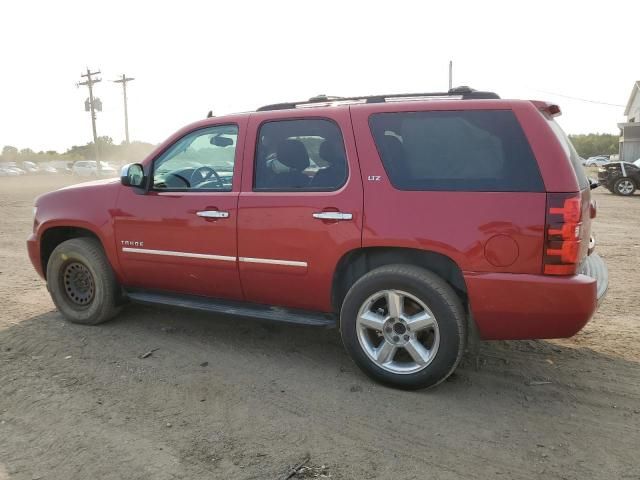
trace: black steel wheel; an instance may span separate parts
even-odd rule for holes
[[[65,318],[72,322],[77,323],[94,325],[107,321],[117,314],[120,308],[121,298],[121,289],[100,243],[97,239],[84,237],[64,241],[55,248],[50,257],[47,264],[47,285],[55,305]]]
[[[95,287],[95,283],[92,275],[88,267],[82,263],[77,261],[71,261],[59,272],[62,277],[60,280],[64,283],[64,290],[69,301],[80,306],[89,306],[94,299]]]

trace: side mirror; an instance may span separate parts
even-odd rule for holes
[[[134,163],[132,164],[128,164],[122,167],[121,174],[121,183],[123,186],[138,187],[144,187],[145,179],[143,167],[141,164]]]

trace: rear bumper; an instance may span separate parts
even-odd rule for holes
[[[598,254],[592,253],[582,265],[579,274],[570,277],[521,274],[487,273],[466,273],[465,276],[472,314],[481,337],[485,339],[522,339],[563,338],[575,335],[591,319],[608,286],[608,275],[606,266]]]

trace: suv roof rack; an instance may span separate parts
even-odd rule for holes
[[[287,109],[304,108],[344,104],[365,103],[380,103],[404,101],[415,101],[433,99],[461,99],[465,100],[476,99],[501,99],[496,93],[485,91],[478,91],[467,86],[459,86],[451,89],[447,92],[411,93],[365,96],[343,97],[320,95],[311,98],[305,101],[280,103],[263,106],[256,111],[282,110]]]

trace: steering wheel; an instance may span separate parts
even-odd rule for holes
[[[196,189],[198,185],[205,182],[214,181],[217,185],[217,187],[223,187],[223,180],[219,175],[212,167],[208,166],[203,166],[195,169],[191,176],[191,183]]]

